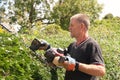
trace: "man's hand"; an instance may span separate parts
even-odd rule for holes
[[[70,71],[74,71],[75,69],[76,64],[76,60],[73,58],[69,56],[66,56],[66,60],[67,58],[66,63],[67,66],[65,66],[66,70]]]
[[[63,56],[63,54],[59,53],[57,50],[57,48],[50,48],[52,49],[48,49],[45,53],[44,55],[46,58],[48,63],[52,63],[55,57],[58,56]]]
[[[45,56],[48,63],[52,63],[57,66],[61,66],[65,68],[66,70],[70,71],[74,71],[76,68],[76,63],[77,63],[75,59],[69,56],[65,56],[62,54],[58,53],[56,48],[52,48],[52,49],[47,50],[44,56]],[[78,64],[77,67],[78,69]]]
[[[51,50],[53,49],[49,49],[45,52],[44,56],[45,56],[48,63],[52,63],[55,57],[55,51]]]
[[[53,64],[55,64],[57,66],[61,66],[65,68],[66,70],[71,71],[78,70],[79,65],[77,61],[73,58],[69,56],[56,56],[58,57],[54,57]]]

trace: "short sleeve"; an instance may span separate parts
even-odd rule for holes
[[[91,64],[104,65],[104,61],[102,55],[102,51],[100,47],[97,43],[95,43],[91,45],[91,49],[90,62]]]

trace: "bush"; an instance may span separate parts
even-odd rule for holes
[[[1,40],[0,44],[1,48],[0,49],[1,53],[0,51],[0,79],[11,80],[49,80],[50,76],[51,76],[49,71],[48,71],[49,69],[42,64],[44,63],[41,63],[29,54],[32,53],[29,49],[25,46],[20,37],[16,37],[15,35],[7,34],[0,34],[0,42]],[[45,73],[46,75],[44,75]],[[47,77],[45,76],[47,75]]]
[[[109,20],[109,19],[107,20],[97,21],[95,25],[94,23],[95,26],[92,26],[90,30],[91,37],[92,35],[99,43],[101,47],[103,52],[103,56],[105,61],[106,71],[106,75],[100,80],[119,80],[120,78],[119,74],[120,76],[120,40],[119,42],[120,36],[120,29],[119,31],[120,27],[119,27],[120,25],[119,20],[113,19]]]
[[[58,80],[63,80],[64,74],[64,69],[57,69],[57,71],[52,70],[44,64],[34,57],[30,56],[32,52],[27,48],[25,44],[30,45],[30,43],[34,38],[43,39],[47,41],[51,44],[52,47],[58,47],[65,48],[74,40],[70,38],[69,33],[69,32],[63,30],[58,26],[54,24],[50,24],[52,25],[48,25],[48,27],[42,27],[42,29],[38,27],[38,29],[37,34],[20,34],[19,34],[18,38],[17,36],[5,33],[0,33],[0,47],[1,45],[0,52],[0,79],[11,80]],[[96,21],[94,25],[95,26],[91,26],[89,33],[95,40],[97,40],[101,47],[103,52],[103,56],[105,61],[106,69],[106,75],[100,79],[103,80],[119,80],[120,78],[120,40],[119,42],[120,36],[120,32],[119,27],[120,25],[119,20],[113,19],[115,20],[108,20]],[[42,54],[42,56],[44,52],[41,51],[37,51],[37,52]],[[52,75],[51,73],[52,71]]]

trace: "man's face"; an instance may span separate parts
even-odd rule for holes
[[[81,35],[81,27],[80,29],[81,25],[81,24],[76,21],[76,19],[71,19],[70,22],[69,28],[70,34],[72,38],[76,38]]]

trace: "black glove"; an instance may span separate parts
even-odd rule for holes
[[[64,56],[67,56],[68,55],[68,51],[66,47],[66,49],[58,48],[57,51],[58,52],[62,54],[64,54]]]
[[[60,49],[55,48],[51,48],[47,50],[44,55],[47,59],[48,62],[53,62],[54,58],[57,56],[64,56],[64,54],[60,52],[63,52],[58,50]]]
[[[52,49],[48,49],[45,53],[44,56],[45,56],[48,63],[52,63],[55,57],[55,53]]]

